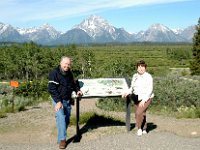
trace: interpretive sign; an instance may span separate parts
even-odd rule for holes
[[[79,142],[81,138],[81,135],[79,127],[80,107],[79,108],[80,100],[83,98],[87,99],[97,97],[97,98],[100,97],[106,98],[107,97],[121,97],[121,96],[124,92],[124,91],[128,89],[128,85],[125,78],[97,78],[95,79],[78,79],[78,83],[80,87],[80,89],[83,93],[83,96],[79,97],[77,97],[75,93],[72,93],[72,97],[75,98],[76,98],[76,131],[75,142]],[[126,123],[127,131],[130,131],[130,108],[131,104],[129,99],[127,99],[126,102]]]
[[[128,89],[128,85],[125,79],[126,78],[99,78],[95,79],[78,79],[81,90],[83,93],[83,97],[104,97],[121,96],[124,91]]]

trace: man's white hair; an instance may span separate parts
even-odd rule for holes
[[[60,62],[60,64],[63,60],[67,59],[71,61],[71,58],[70,58],[66,56],[62,56]]]

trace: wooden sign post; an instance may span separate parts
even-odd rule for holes
[[[10,85],[13,89],[13,95],[10,102],[12,103],[12,112],[14,112],[14,100],[15,96],[14,92],[14,88],[18,88],[19,86],[19,82],[14,80],[11,80],[10,83]]]

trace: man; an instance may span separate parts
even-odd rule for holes
[[[58,131],[58,140],[59,148],[61,149],[65,149],[66,147],[66,131],[68,127],[70,121],[71,107],[70,100],[71,102],[71,95],[74,90],[78,96],[82,96],[82,92],[80,90],[78,84],[77,86],[74,80],[73,75],[70,69],[71,67],[71,60],[69,57],[63,56],[60,61],[60,65],[51,72],[50,71],[49,77],[48,90],[51,95],[52,99],[52,102],[54,107],[56,120],[56,124]]]
[[[146,111],[148,108],[148,107],[152,101],[153,96],[154,98],[153,87],[153,79],[151,75],[147,72],[146,73],[147,64],[142,60],[138,62],[136,66],[137,66],[137,73],[134,74],[132,78],[131,86],[123,95],[122,93],[122,97],[127,97],[127,96],[131,99],[132,99],[135,105],[135,113],[136,125],[138,129],[137,134],[139,136],[141,136],[143,134],[147,134],[147,128],[146,115]]]

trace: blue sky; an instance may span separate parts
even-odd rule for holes
[[[123,27],[126,31],[131,32],[137,32],[141,30],[145,30],[151,25],[156,23],[160,23],[164,25],[173,29],[176,28],[184,28],[193,25],[197,24],[200,16],[200,0],[0,0],[0,22],[12,25],[12,26],[17,27],[24,28],[37,27],[47,23],[53,26],[56,30],[64,32],[71,29],[74,25],[78,24],[86,18],[87,18],[91,15],[96,15],[100,16],[104,18],[112,25],[118,28]]]

